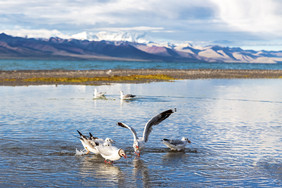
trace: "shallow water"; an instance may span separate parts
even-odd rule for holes
[[[97,86],[98,91],[107,91],[107,100],[92,100],[94,86],[54,86],[0,87],[1,106],[0,119],[0,187],[62,187],[66,186],[79,187],[118,187],[157,187],[161,186],[176,187],[198,187],[209,186],[228,187],[232,186],[257,187],[282,187],[282,96],[281,79],[235,79],[223,80],[212,79],[210,80],[189,80],[143,84],[115,84],[103,86]],[[90,155],[76,155],[76,150],[84,149],[77,137],[76,129],[86,134],[90,131],[96,136],[104,138],[109,137],[116,141],[115,145],[126,150],[128,158],[117,161],[112,165],[105,164],[100,156]],[[139,159],[134,156],[132,145],[133,137],[129,130],[119,127],[115,124],[120,121],[134,127],[140,136],[146,123],[152,116],[175,106],[177,111],[159,125],[155,126],[150,136],[145,150]],[[162,138],[175,138],[187,136],[192,142],[187,148],[185,152],[172,152],[161,143]],[[118,95],[120,90],[138,95],[138,99],[128,102],[121,102]]]

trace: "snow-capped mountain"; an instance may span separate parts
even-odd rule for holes
[[[52,37],[48,39],[40,39],[21,37],[15,37],[4,34],[5,33],[0,34],[0,59],[24,58],[57,59],[84,59],[107,60],[138,61],[173,61],[196,62],[220,62],[259,63],[273,63],[282,62],[282,51],[264,51],[244,50],[240,48],[233,48],[217,46],[210,46],[202,47],[194,46],[188,42],[187,43],[175,44],[169,43],[159,44],[143,40],[144,34],[134,35],[127,33],[114,34],[104,33],[100,33],[96,34],[83,32],[67,39],[56,37]]]

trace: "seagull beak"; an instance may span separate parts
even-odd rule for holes
[[[139,149],[139,146],[136,146],[137,149]]]
[[[123,156],[126,160],[127,157],[125,153]]]
[[[189,141],[188,139],[188,143],[191,143],[190,139]]]

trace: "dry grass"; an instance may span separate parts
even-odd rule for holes
[[[160,74],[156,74],[158,75],[137,75],[121,76],[101,77],[37,77],[31,78],[21,79],[22,82],[27,82],[25,83],[33,82],[56,83],[79,83],[98,82],[113,82],[132,81],[137,81],[156,80],[165,81],[174,80],[174,78],[166,75]],[[16,79],[6,79],[3,81],[11,82],[16,81],[20,81]]]

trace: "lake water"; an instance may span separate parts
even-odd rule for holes
[[[141,84],[116,84],[101,86],[97,86],[98,91],[107,91],[107,100],[92,100],[93,86],[42,86],[0,87],[1,106],[0,117],[0,187],[155,187],[282,187],[282,79],[212,79],[208,80],[188,80]],[[116,141],[115,145],[126,150],[128,158],[117,161],[112,165],[104,164],[104,160],[100,156],[90,155],[76,155],[76,150],[83,150],[76,129],[86,134],[90,131],[96,136],[104,138],[109,137]],[[144,152],[140,158],[135,157],[132,146],[133,138],[130,131],[116,125],[118,120],[134,127],[139,135],[142,134],[145,123],[152,117],[161,112],[171,108],[177,108],[177,112],[160,124],[154,127]],[[191,140],[192,144],[188,145],[185,152],[172,152],[161,143],[162,138],[177,138],[185,136]],[[138,95],[138,99],[128,102],[122,102],[118,99],[120,90]]]
[[[273,70],[282,69],[282,63],[272,64],[267,64],[259,63],[261,64],[251,63],[198,63],[194,62],[190,63],[186,62],[134,62],[112,61],[80,61],[58,60],[0,60],[0,70],[55,70],[59,69],[64,70],[76,70],[109,69],[268,69]]]

